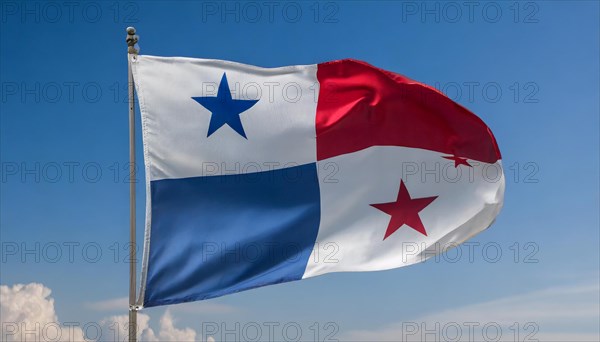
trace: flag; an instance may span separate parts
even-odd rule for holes
[[[504,183],[500,152],[491,131],[480,118],[431,87],[357,60],[341,60],[313,65],[263,68],[220,60],[132,56],[132,69],[141,111],[147,197],[145,235],[139,305],[147,307],[207,299],[267,285],[298,280],[333,272],[385,270],[418,263],[468,239],[490,226],[503,205]]]

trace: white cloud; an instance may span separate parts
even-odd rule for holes
[[[102,330],[100,341],[126,341],[128,334],[128,315],[109,316],[101,321],[100,323]],[[137,322],[137,332],[138,340],[143,341],[157,341],[153,330],[149,326],[150,317],[146,314],[138,313]]]
[[[56,314],[54,304],[50,289],[39,283],[31,283],[26,285],[18,284],[11,287],[0,284],[0,340],[8,342],[27,341],[87,341],[81,327],[61,325]],[[138,313],[138,340],[151,342],[166,341],[196,341],[196,331],[190,328],[177,328],[171,312],[167,310],[159,321],[157,334],[150,326],[150,316],[143,313]],[[100,334],[94,330],[100,337],[90,336],[100,341],[126,341],[128,334],[128,315],[117,315],[108,317],[99,322]],[[85,304],[89,308],[102,311],[127,308],[127,298],[119,298],[105,301]],[[223,310],[227,307],[217,306],[213,309]],[[204,308],[210,309],[210,306]]]
[[[167,310],[160,320],[160,329],[158,337],[160,341],[195,341],[196,337],[196,332],[192,329],[188,328],[182,329],[178,329],[174,327],[174,320],[169,310]]]
[[[510,341],[519,340],[559,341],[599,341],[598,322],[600,318],[599,296],[600,285],[589,285],[551,288],[531,293],[513,296],[443,311],[392,324],[377,330],[357,330],[348,332],[341,340],[356,341],[365,341],[369,340],[388,341],[455,340],[459,341],[488,340]]]
[[[137,321],[138,327],[137,335],[139,341],[151,342],[166,341],[179,341],[183,342],[196,340],[196,332],[190,328],[177,329],[174,324],[175,322],[169,310],[167,310],[160,319],[158,334],[149,326],[150,316],[139,312]],[[128,315],[110,316],[101,321],[103,341],[124,341],[128,335]]]
[[[40,341],[50,340],[55,341],[84,341],[82,329],[75,326],[68,327],[61,325],[55,313],[54,304],[54,299],[50,297],[51,290],[43,285],[38,283],[32,283],[25,285],[21,284],[17,284],[11,287],[0,284],[0,339],[3,341],[23,341],[27,340]]]

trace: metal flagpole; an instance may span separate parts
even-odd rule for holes
[[[129,105],[129,157],[130,179],[130,263],[129,294],[129,318],[128,333],[130,342],[136,342],[137,324],[136,287],[136,268],[137,264],[136,259],[136,196],[135,192],[136,188],[135,159],[135,113],[134,90],[134,83],[131,65],[131,60],[139,53],[135,47],[139,37],[135,35],[136,31],[134,27],[128,27],[126,41],[128,48],[128,83]]]

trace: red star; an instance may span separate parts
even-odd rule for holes
[[[457,156],[441,156],[446,159],[453,160],[455,163],[455,168],[456,168],[460,165],[465,165],[471,167],[473,166],[468,163],[467,158],[465,158]]]
[[[402,180],[401,181],[400,188],[395,202],[382,203],[376,204],[371,204],[371,206],[380,210],[391,216],[383,241],[405,224],[424,235],[427,236],[427,233],[419,216],[418,213],[426,207],[439,196],[412,199],[407,189]]]

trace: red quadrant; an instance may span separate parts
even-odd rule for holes
[[[322,160],[343,154],[355,152],[373,146],[400,146],[426,149],[488,163],[495,163],[501,156],[494,137],[487,125],[478,117],[433,88],[417,82],[400,75],[374,67],[362,61],[350,60],[339,60],[318,65],[317,75],[320,86],[316,120],[317,146],[317,159]]]

